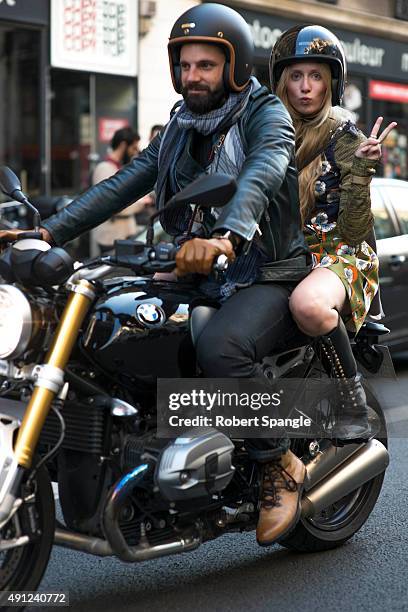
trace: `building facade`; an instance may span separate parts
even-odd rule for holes
[[[380,172],[389,177],[408,178],[407,154],[408,138],[408,22],[408,0],[331,0],[327,2],[316,0],[281,0],[277,2],[270,0],[228,0],[222,3],[231,6],[240,12],[251,27],[255,46],[255,74],[263,83],[268,84],[268,61],[273,45],[284,30],[298,23],[318,23],[332,29],[343,43],[348,61],[348,82],[343,104],[351,111],[362,130],[368,134],[376,118],[381,114],[386,122],[397,120],[398,126],[389,136],[383,148],[383,165]],[[170,109],[177,97],[173,90],[169,74],[166,43],[172,24],[179,15],[191,6],[200,3],[189,0],[175,0],[169,4],[166,0],[155,0],[154,4],[155,10],[149,21],[148,34],[140,38],[139,119],[140,130],[145,143],[149,127],[154,123],[166,123]]]
[[[167,41],[173,23],[181,13],[200,2],[192,0],[36,0],[0,0],[0,80],[2,95],[0,103],[0,163],[10,165],[20,176],[24,187],[32,197],[41,194],[77,194],[88,186],[93,164],[104,155],[113,130],[128,124],[138,130],[146,146],[151,125],[166,123],[172,106],[178,98],[172,87],[168,66]],[[262,82],[268,83],[268,60],[273,45],[282,31],[297,23],[319,23],[332,29],[344,43],[349,65],[348,84],[344,102],[367,134],[378,115],[383,115],[386,121],[397,120],[399,125],[388,138],[384,148],[382,173],[387,176],[407,178],[408,104],[408,20],[408,0],[341,0],[326,2],[315,0],[228,0],[227,4],[240,12],[251,27],[255,46],[255,73]],[[103,51],[97,49],[97,32],[102,32]],[[132,66],[120,60],[127,56]]]
[[[0,80],[2,95],[0,105],[0,163],[8,165],[20,176],[24,189],[34,198],[39,195],[76,194],[88,187],[93,164],[104,155],[113,131],[125,125],[137,126],[137,54],[138,38],[136,5],[133,0],[44,0],[0,0]]]
[[[139,57],[138,120],[139,130],[144,146],[148,143],[150,128],[155,124],[164,124],[168,121],[170,109],[179,98],[178,94],[174,91],[170,75],[167,48],[167,43],[172,26],[176,19],[185,11],[200,3],[193,0],[157,0],[153,2],[148,2],[146,8],[144,3],[140,1],[139,10],[141,24],[139,44]],[[150,8],[151,14],[147,15]]]
[[[385,124],[395,120],[399,125],[389,136],[383,146],[383,163],[380,172],[388,177],[408,179],[407,151],[408,141],[408,20],[395,18],[396,13],[408,19],[408,2],[404,13],[404,3],[399,0],[339,0],[335,2],[282,0],[278,3],[267,0],[247,0],[236,2],[224,2],[241,13],[252,29],[255,47],[255,73],[262,82],[269,83],[268,61],[272,47],[282,32],[293,25],[301,23],[317,23],[332,29],[343,43],[348,63],[348,79],[343,103],[354,115],[356,121],[365,133],[369,133],[377,117],[383,115]]]

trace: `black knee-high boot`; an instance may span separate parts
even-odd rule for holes
[[[332,433],[333,437],[343,440],[369,439],[375,435],[376,431],[375,425],[370,424],[368,417],[369,410],[364,389],[362,385],[362,376],[357,370],[357,365],[352,350],[346,328],[340,316],[337,327],[329,333],[321,337],[324,360],[329,363],[332,375],[337,378],[339,390],[339,396],[336,401],[335,422]]]

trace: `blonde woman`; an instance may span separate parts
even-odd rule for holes
[[[291,312],[299,327],[306,334],[313,337],[322,336],[323,352],[335,376],[347,381],[334,432],[335,436],[345,440],[366,439],[374,434],[369,425],[366,399],[348,337],[347,328],[356,334],[363,323],[378,288],[378,258],[367,241],[373,227],[370,198],[370,182],[381,154],[381,143],[397,123],[392,123],[380,134],[382,118],[378,118],[368,139],[359,131],[343,109],[337,106],[343,96],[346,77],[346,62],[341,43],[329,30],[320,26],[296,26],[285,32],[277,42],[273,50],[270,62],[271,88],[282,100],[291,114],[296,134],[296,159],[299,172],[299,188],[302,218],[307,241],[313,257],[313,271],[294,290],[290,299]]]

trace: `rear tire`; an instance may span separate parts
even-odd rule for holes
[[[384,473],[382,473],[334,504],[324,510],[316,516],[311,518],[302,517],[292,532],[286,537],[278,541],[282,546],[300,552],[319,552],[335,548],[344,543],[360,530],[370,515],[380,494],[384,478]],[[368,403],[379,416],[381,423],[381,431],[378,438],[387,448],[387,437],[385,420],[383,412],[378,402],[369,389],[365,388]]]

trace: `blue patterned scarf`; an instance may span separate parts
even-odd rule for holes
[[[244,110],[252,90],[252,80],[243,91],[238,93],[231,93],[223,106],[203,115],[192,113],[183,102],[168,124],[163,136],[160,148],[158,163],[159,170],[156,188],[158,209],[162,208],[165,204],[168,180],[171,193],[178,191],[175,181],[175,172],[176,164],[186,144],[189,129],[194,129],[205,136],[221,130],[223,126],[228,126],[234,123]]]

